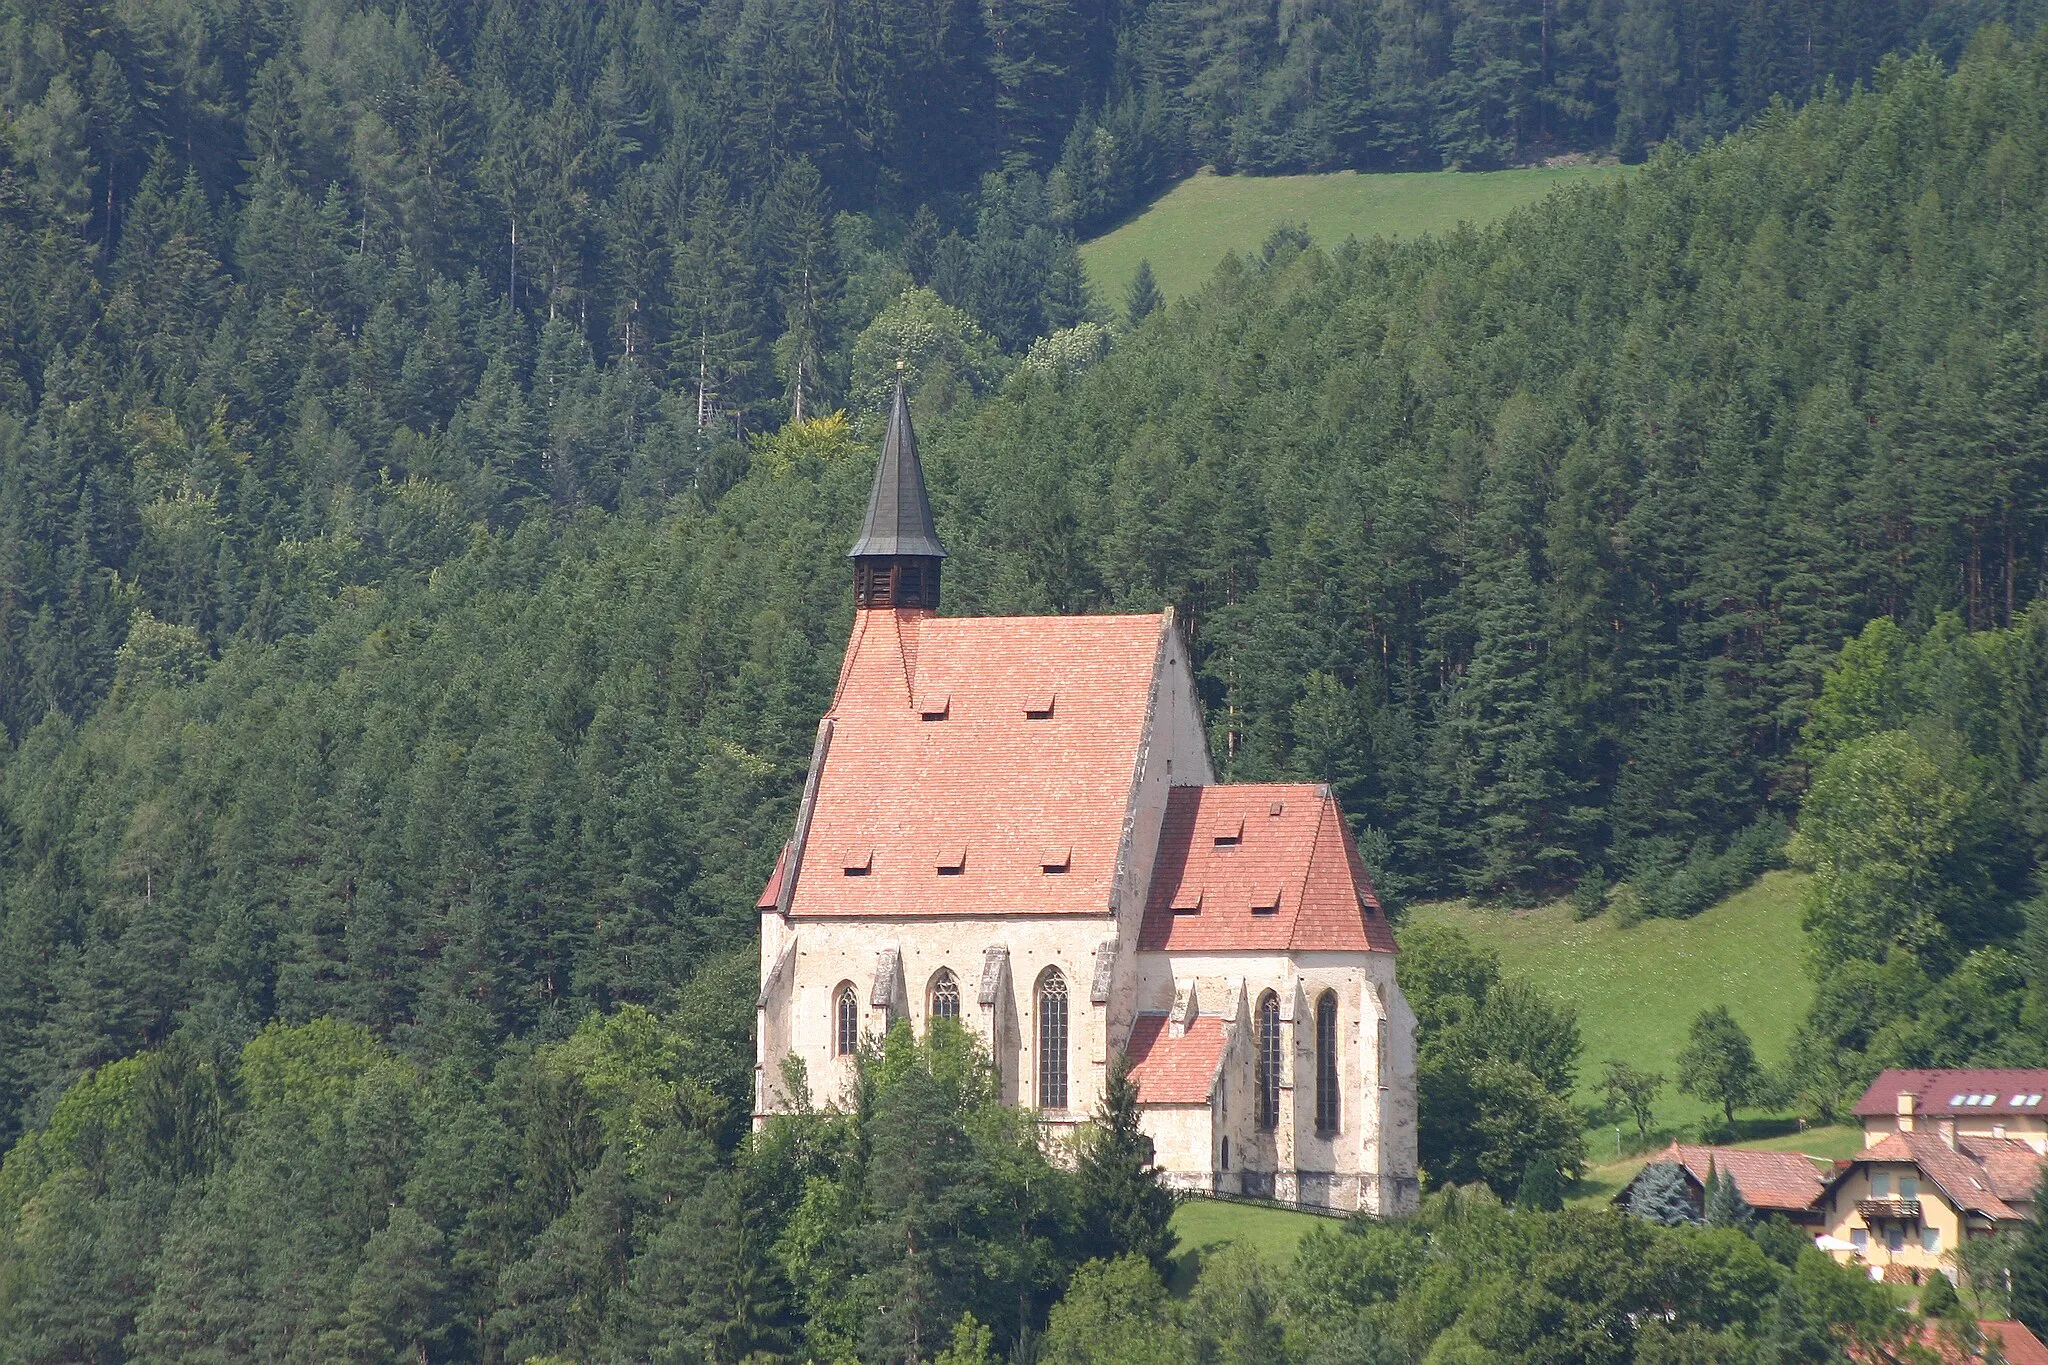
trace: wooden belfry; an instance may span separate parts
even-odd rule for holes
[[[936,611],[940,599],[941,564],[947,553],[938,540],[907,406],[902,368],[900,362],[891,413],[861,536],[848,554],[854,560],[856,604],[861,608],[906,608]]]

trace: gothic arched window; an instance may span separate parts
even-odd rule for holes
[[[1041,980],[1038,995],[1038,1102],[1042,1109],[1065,1109],[1068,1102],[1068,989],[1063,975],[1055,968],[1048,970]]]
[[[835,995],[834,1012],[834,1054],[840,1056],[851,1056],[859,1049],[859,1007],[855,988],[849,983],[841,986]]]
[[[1279,1113],[1282,1066],[1282,1048],[1280,1010],[1277,996],[1269,991],[1260,997],[1257,1009],[1257,1120],[1260,1128],[1271,1129],[1277,1126]]]
[[[1327,990],[1319,997],[1316,1008],[1316,1124],[1318,1132],[1326,1135],[1336,1133],[1341,1125],[1341,1103],[1338,1060],[1338,1007],[1335,993]]]
[[[941,969],[933,978],[929,998],[929,1019],[946,1019],[958,1022],[961,1016],[960,992],[957,980],[949,970]]]

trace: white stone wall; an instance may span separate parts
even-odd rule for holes
[[[1383,953],[1144,955],[1139,960],[1140,1008],[1149,1012],[1172,1009],[1178,983],[1192,990],[1201,1014],[1230,1014],[1229,1001],[1245,1001],[1240,1043],[1228,1056],[1217,1100],[1217,1136],[1232,1135],[1232,1171],[1212,1173],[1219,1189],[1388,1214],[1412,1211],[1418,1203],[1413,1015],[1395,982],[1393,955]],[[1332,1134],[1316,1132],[1315,1005],[1326,990],[1337,995],[1341,1122]],[[1270,1131],[1256,1127],[1258,1002],[1270,989],[1281,1006],[1282,1060],[1278,1121]],[[1205,1173],[1184,1172],[1185,1183],[1201,1189]],[[1381,1056],[1381,1024],[1385,1025],[1385,1057]]]
[[[847,1097],[853,1060],[834,1055],[834,1001],[840,985],[851,982],[860,1006],[864,1034],[879,1038],[894,1015],[906,1016],[921,1035],[929,1024],[929,987],[941,969],[951,970],[960,988],[962,1024],[981,1038],[1000,1069],[1006,1099],[1037,1106],[1037,984],[1051,967],[1065,975],[1068,994],[1068,1107],[1048,1119],[1084,1120],[1100,1096],[1107,1035],[1107,1010],[1090,1000],[1096,946],[1114,938],[1114,922],[1106,915],[901,921],[803,920],[784,926],[776,916],[764,914],[763,959],[773,965],[771,946],[791,937],[796,946],[787,982],[771,984],[757,1060],[761,1081],[759,1112],[771,1112],[790,1103],[780,1083],[781,1057],[793,1053],[804,1062],[814,1103],[839,1104]],[[896,949],[900,985],[887,1009],[869,1004],[881,952]],[[992,1006],[979,1001],[984,965],[990,947],[1007,949],[1007,965]]]
[[[1172,1188],[1207,1193],[1215,1191],[1218,1162],[1215,1116],[1209,1105],[1152,1105],[1143,1110],[1142,1129],[1153,1141],[1155,1164],[1163,1171],[1165,1183]]]

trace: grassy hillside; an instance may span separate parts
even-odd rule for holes
[[[1523,913],[1477,908],[1461,902],[1419,906],[1410,911],[1411,922],[1448,922],[1499,952],[1506,970],[1529,978],[1578,1005],[1585,1048],[1578,1094],[1591,1105],[1603,1061],[1612,1056],[1675,1078],[1675,1061],[1693,1017],[1704,1008],[1725,1003],[1751,1036],[1764,1063],[1781,1060],[1793,1030],[1808,1006],[1812,989],[1803,967],[1797,903],[1804,875],[1782,870],[1689,921],[1650,919],[1624,930],[1609,915],[1577,923],[1564,902]],[[1667,1087],[1656,1108],[1659,1128],[1693,1124],[1708,1115],[1710,1108]]]
[[[1127,224],[1081,246],[1092,282],[1104,301],[1118,307],[1141,258],[1150,260],[1160,288],[1171,298],[1202,285],[1227,250],[1254,251],[1279,222],[1305,222],[1317,243],[1334,247],[1350,236],[1411,236],[1452,227],[1462,221],[1489,222],[1563,184],[1620,174],[1619,166],[1574,166],[1476,173],[1442,172],[1364,174],[1348,171],[1331,174],[1262,177],[1198,174],[1184,181]]]

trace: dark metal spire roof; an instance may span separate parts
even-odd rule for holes
[[[900,366],[891,413],[862,532],[848,556],[915,556],[942,558],[947,554],[937,536],[909,414]]]

